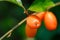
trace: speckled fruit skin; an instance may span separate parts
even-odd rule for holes
[[[28,15],[26,22],[27,20],[27,25],[28,25],[32,28],[39,28],[41,26],[41,22],[39,18],[40,17],[38,17],[34,15],[30,15],[29,17]]]
[[[57,19],[55,15],[51,12],[49,12],[47,11],[44,18],[44,24],[45,22],[46,29],[51,30],[56,30],[57,26]]]
[[[47,12],[39,12],[35,15],[39,17],[41,21],[43,20],[46,13]]]
[[[30,28],[26,23],[25,32],[27,37],[30,38],[35,37],[36,33],[37,33],[37,29]]]

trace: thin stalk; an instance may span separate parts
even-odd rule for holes
[[[28,11],[23,5],[21,0],[16,0],[17,4],[23,8],[24,9],[24,13],[27,15],[28,15]]]
[[[1,40],[6,37],[6,36],[12,32],[17,28],[24,22],[25,22],[26,18],[20,22],[16,25],[10,30],[1,37],[0,36],[0,40]]]
[[[58,2],[53,6],[51,6],[47,8],[47,11],[52,8],[56,6],[60,5],[60,2]]]
[[[21,21],[11,29],[7,32],[1,37],[0,36],[0,40],[4,39],[4,38],[14,31],[16,29],[23,23],[25,22],[27,18],[26,18]],[[31,14],[33,15],[37,14],[35,13]]]

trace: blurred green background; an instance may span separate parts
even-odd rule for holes
[[[10,1],[0,1],[0,37],[13,27],[19,22],[28,16],[25,14],[24,15],[24,11],[22,7],[16,4],[17,2],[14,3]],[[49,11],[52,11],[55,15],[57,17],[58,23],[57,29],[53,31],[49,31],[45,28],[44,21],[42,23],[41,28],[39,28],[35,37],[35,40],[60,40],[60,5],[57,5],[57,6],[50,8]],[[34,12],[39,12],[44,11],[48,8],[46,7],[53,6],[58,2],[60,2],[60,0],[22,0],[22,2],[25,8],[29,10],[31,12],[36,11]],[[26,22],[25,22],[21,25],[20,26],[20,27],[13,31],[12,35],[8,38],[4,38],[3,40],[24,40],[26,37],[25,32],[25,28]]]

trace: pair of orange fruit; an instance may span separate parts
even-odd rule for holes
[[[57,28],[57,20],[56,16],[51,12],[47,11],[45,12],[37,13],[36,15],[32,15],[28,16],[26,22],[27,22],[26,27],[26,35],[29,37],[34,37],[36,34],[37,30],[41,25],[42,19],[44,21],[46,29],[51,30],[49,31],[54,30]]]

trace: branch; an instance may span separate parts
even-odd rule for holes
[[[1,40],[7,36],[11,33],[17,28],[24,22],[25,22],[27,18],[26,18],[21,21],[10,30],[1,37],[0,36],[0,40]],[[37,14],[35,13],[31,14],[33,15]]]
[[[10,30],[1,37],[0,36],[0,40],[1,40],[7,36],[9,37],[13,31],[17,28],[24,22],[25,22],[26,18],[21,21]],[[28,14],[28,12],[22,4],[21,5],[18,3],[22,0],[16,0],[16,2],[23,8],[25,13]]]
[[[0,40],[1,40],[5,37],[10,33],[12,32],[17,28],[24,22],[25,22],[26,18],[20,22],[10,30],[1,37]]]
[[[60,5],[60,2],[58,2],[53,6],[51,6],[47,8],[47,11],[52,8],[56,6]]]

